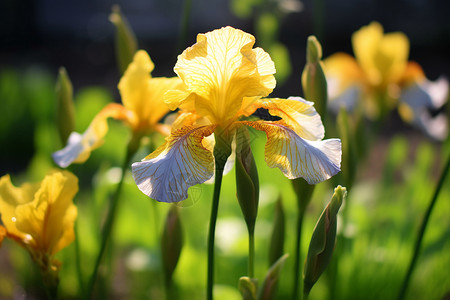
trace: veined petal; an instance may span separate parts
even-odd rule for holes
[[[195,99],[190,98],[190,101],[195,101],[195,106],[198,114],[210,118],[212,123],[219,124],[233,118],[240,109],[243,97],[260,96],[266,96],[272,91],[275,85],[274,77],[275,69],[273,62],[268,54],[259,48],[252,49],[255,40],[253,36],[242,31],[231,27],[227,27],[197,35],[197,43],[185,50],[179,57],[174,70],[184,82],[189,92],[195,93]]]
[[[164,103],[164,95],[168,90],[184,88],[181,81],[178,77],[168,78],[152,78],[150,74],[154,67],[153,63],[145,50],[139,50],[135,55],[133,60],[129,65],[124,75],[119,82],[118,86],[124,106],[128,109],[134,112],[138,120],[136,126],[135,130],[140,129],[151,129],[169,110],[168,106]]]
[[[107,134],[108,128],[107,119],[110,117],[120,120],[126,120],[129,124],[133,117],[132,113],[119,104],[111,103],[102,109],[95,117],[87,129],[82,135],[73,131],[69,137],[67,145],[62,149],[52,154],[52,156],[56,164],[61,167],[64,168],[73,163],[84,163],[89,157],[91,151],[101,146],[103,142],[103,137]]]
[[[141,162],[132,163],[132,170],[134,179],[139,189],[145,194],[151,198],[161,202],[176,202],[184,200],[188,197],[188,188],[193,185],[202,183],[209,179],[213,175],[214,169],[214,159],[212,153],[202,145],[203,138],[212,134],[216,126],[210,125],[211,126],[197,127],[186,126],[173,132],[170,136],[166,138],[166,143],[161,146]]]
[[[33,239],[36,248],[45,253],[53,255],[71,243],[74,239],[74,223],[77,216],[77,209],[72,200],[78,190],[78,180],[72,173],[65,171],[55,171],[44,178],[39,189],[34,196],[34,200],[30,202],[17,206],[15,213],[17,220],[17,228],[21,231],[30,235]]]
[[[21,232],[16,226],[17,219],[15,215],[15,210],[17,206],[27,203],[32,201],[35,193],[39,188],[39,184],[33,184],[25,183],[19,187],[15,187],[12,183],[9,175],[6,175],[0,178],[0,213],[2,221],[8,232],[9,233],[23,239],[25,238],[25,233]]]
[[[323,139],[325,130],[320,116],[316,111],[314,107],[314,103],[306,100],[300,97],[289,97],[288,99],[272,98],[264,98],[256,100],[253,105],[266,109],[267,109],[272,116],[277,116],[282,118],[283,122],[287,124],[301,137],[310,140],[319,140]]]
[[[328,179],[336,174],[340,171],[341,157],[341,143],[339,139],[331,139],[320,141],[311,141],[305,140],[300,137],[289,127],[281,122],[264,122],[260,121],[256,122],[241,122],[258,130],[266,131],[267,141],[265,148],[265,160],[269,167],[278,167],[288,179],[294,179],[300,177],[304,178],[309,184],[315,184]]]

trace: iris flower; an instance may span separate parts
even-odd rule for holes
[[[72,173],[65,171],[53,171],[46,175],[42,182],[33,184],[26,183],[19,187],[14,187],[8,174],[0,178],[0,214],[4,226],[0,226],[0,242],[5,237],[12,239],[29,251],[34,261],[44,270],[57,271],[60,264],[53,256],[74,241],[74,225],[77,215],[77,209],[72,200],[78,190],[78,179]]]
[[[266,133],[265,160],[269,167],[277,167],[290,179],[302,177],[312,184],[326,180],[340,171],[341,151],[341,144],[339,139],[322,140],[324,136],[324,128],[320,117],[315,110],[312,103],[298,97],[286,99],[274,98],[263,98],[270,94],[275,86],[275,66],[269,55],[262,48],[253,48],[256,39],[251,35],[230,26],[196,36],[198,41],[179,55],[174,70],[185,85],[186,90],[170,90],[165,95],[165,101],[172,110],[181,108],[181,115],[177,118],[165,143],[141,161],[132,165],[134,179],[140,190],[151,198],[164,202],[176,202],[188,198],[187,190],[191,186],[205,182],[214,175],[215,159],[210,144],[204,139],[214,133],[215,143],[224,140],[229,141],[229,137],[233,137],[238,126],[249,126]],[[264,108],[272,115],[282,119],[278,121],[251,121],[243,119],[254,113],[259,108]]]
[[[447,119],[442,115],[434,118],[430,112],[439,110],[445,103],[448,93],[448,82],[445,78],[441,78],[434,82],[429,81],[425,76],[421,67],[416,62],[408,61],[409,49],[409,41],[406,35],[400,32],[396,32],[384,34],[382,26],[375,21],[353,33],[352,42],[355,59],[348,54],[339,52],[324,60],[325,70],[329,89],[330,107],[337,109],[341,106],[351,109],[358,105],[362,105],[367,117],[374,119],[393,108],[397,107],[402,118],[407,122],[418,126],[431,136],[438,139],[443,139],[447,134]]]
[[[169,130],[163,125],[158,123],[169,111],[162,99],[165,92],[170,89],[181,88],[181,80],[176,77],[170,78],[155,78],[151,77],[150,72],[154,69],[154,65],[149,56],[144,50],[138,50],[135,55],[132,62],[129,65],[118,85],[123,104],[113,103],[109,104],[105,107],[96,115],[86,131],[82,134],[74,132],[69,136],[68,144],[63,149],[58,151],[53,154],[54,161],[61,167],[66,167],[73,163],[83,163],[89,158],[91,151],[101,146],[108,129],[107,119],[110,118],[120,120],[130,127],[135,135],[146,134],[154,131],[158,131],[167,135]]]

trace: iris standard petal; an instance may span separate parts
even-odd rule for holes
[[[242,31],[231,27],[226,27],[197,36],[197,43],[185,50],[179,57],[174,70],[183,81],[190,93],[194,93],[196,97],[186,97],[186,95],[178,95],[183,98],[177,102],[188,101],[194,101],[197,113],[210,119],[212,123],[220,124],[236,117],[236,113],[240,110],[243,98],[253,96],[267,96],[275,86],[275,80],[273,76],[275,69],[273,62],[268,54],[259,48],[252,49],[255,40],[253,36]]]
[[[86,131],[82,135],[73,131],[69,137],[67,145],[62,149],[52,154],[53,159],[58,166],[64,168],[73,163],[84,163],[89,157],[91,152],[102,145],[104,136],[107,134],[108,128],[107,119],[110,117],[115,119],[128,121],[134,119],[130,112],[120,104],[112,103],[102,109],[95,117]]]
[[[369,82],[373,86],[378,86],[393,82],[400,80],[406,66],[409,52],[409,39],[402,33],[398,32],[383,34],[383,27],[377,21],[363,27],[352,35],[352,41],[353,49],[356,58],[364,72]]]
[[[331,139],[320,141],[309,141],[301,138],[289,127],[281,122],[264,122],[260,121],[256,122],[241,122],[258,130],[266,131],[267,139],[265,150],[265,160],[269,167],[277,167],[290,179],[294,179],[300,177],[304,178],[309,184],[315,184],[328,179],[336,174],[340,171],[341,157],[341,143],[339,139]]]
[[[211,178],[214,172],[214,159],[212,153],[202,145],[203,138],[212,134],[216,126],[208,126],[198,127],[186,126],[178,130],[175,130],[170,136],[166,138],[166,142],[154,152],[141,161],[132,164],[132,170],[134,179],[139,189],[149,197],[161,202],[178,202],[188,198],[188,187],[202,183]]]

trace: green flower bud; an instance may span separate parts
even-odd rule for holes
[[[299,210],[299,211],[304,212],[310,201],[315,187],[315,185],[311,185],[306,182],[303,178],[299,178],[291,180],[294,190],[295,193],[297,197],[297,203]]]
[[[285,254],[276,261],[268,271],[265,278],[263,283],[258,293],[258,300],[268,300],[275,299],[276,297],[277,286],[280,273],[284,263],[288,256],[288,254]]]
[[[68,75],[65,68],[61,67],[59,70],[59,74],[57,79],[56,88],[57,112],[57,126],[62,144],[65,145],[70,134],[72,132],[75,130],[75,118],[74,114],[73,91],[72,84]]]
[[[168,213],[162,235],[161,242],[161,248],[163,268],[165,275],[166,285],[170,286],[173,273],[175,269],[181,252],[183,241],[182,227],[179,215],[178,208],[176,205],[172,205]]]
[[[322,55],[322,51],[321,46],[315,36],[309,36],[307,46],[307,62],[302,74],[302,85],[305,98],[306,99],[315,103],[316,110],[323,119],[326,115],[327,99],[327,82],[325,76],[321,59]]]
[[[285,216],[281,196],[275,204],[275,209],[274,224],[273,228],[270,242],[269,255],[269,264],[272,265],[283,255],[285,235]]]
[[[116,27],[115,41],[117,62],[118,62],[120,73],[123,74],[132,60],[134,55],[137,50],[137,40],[134,33],[128,23],[128,22],[121,12],[119,5],[114,5],[112,8],[112,12],[109,19]]]
[[[246,276],[239,278],[238,288],[241,293],[243,297],[243,300],[256,300],[256,296],[257,284],[256,279],[252,279]]]
[[[342,203],[346,195],[346,187],[337,186],[335,189],[331,200],[322,213],[314,229],[309,246],[307,257],[305,262],[304,275],[304,294],[309,295],[310,290],[317,281],[326,268],[330,261],[335,247],[336,239],[337,214]]]
[[[245,127],[241,127],[238,131],[236,137],[236,159],[235,163],[236,167],[236,182],[237,198],[245,219],[249,232],[253,233],[256,220],[259,200],[259,180],[255,161],[251,151],[248,131]]]

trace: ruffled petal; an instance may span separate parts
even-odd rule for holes
[[[67,145],[62,149],[52,154],[53,159],[58,166],[64,168],[73,163],[83,163],[89,158],[91,151],[101,146],[103,142],[103,139],[108,130],[108,125],[107,120],[109,117],[120,120],[124,120],[128,122],[133,119],[133,114],[120,104],[112,103],[102,109],[95,117],[87,129],[82,135],[73,131],[69,137]]]
[[[6,175],[0,178],[0,213],[2,221],[8,232],[8,234],[14,235],[21,239],[25,239],[25,233],[21,232],[16,226],[17,219],[15,215],[15,210],[17,206],[27,203],[32,201],[35,193],[39,188],[39,184],[34,184],[24,183],[21,187],[16,187],[12,184],[11,179],[9,175]]]
[[[254,100],[253,105],[259,108],[267,109],[272,116],[278,116],[301,137],[310,140],[321,140],[324,136],[324,127],[320,116],[316,111],[314,107],[314,103],[306,100],[300,97],[289,97],[288,99],[272,98],[266,98]]]
[[[77,208],[73,203],[73,199],[78,190],[78,179],[72,173],[65,171],[54,171],[44,178],[39,189],[34,196],[34,200],[28,203],[20,205],[16,208],[15,213],[17,220],[17,228],[21,231],[30,235],[33,239],[36,248],[42,252],[54,255],[62,249],[70,244],[74,239],[74,225],[77,215]]]
[[[181,81],[178,77],[168,78],[152,78],[150,74],[154,67],[153,63],[145,50],[139,50],[135,55],[133,60],[129,65],[118,85],[119,90],[121,94],[122,101],[125,107],[133,112],[138,119],[135,130],[146,130],[153,129],[153,127],[163,116],[169,112],[169,108],[164,102],[164,94],[169,90],[184,88]]]
[[[178,202],[188,198],[188,187],[202,183],[211,178],[214,172],[214,159],[212,153],[202,145],[203,138],[212,134],[216,126],[195,127],[187,126],[175,131],[167,138],[165,143],[142,161],[131,164],[134,179],[139,189],[145,194],[151,198],[161,202]]]
[[[287,125],[280,122],[264,122],[260,121],[256,122],[241,122],[258,130],[266,131],[267,141],[265,148],[265,160],[269,167],[278,167],[288,179],[294,179],[300,177],[304,178],[309,184],[315,184],[326,180],[338,173],[340,171],[341,157],[341,143],[339,139],[331,139],[320,141],[311,141],[305,140],[300,137]]]
[[[194,102],[197,113],[210,119],[212,123],[220,124],[236,117],[236,113],[240,110],[243,97],[266,96],[275,88],[275,80],[273,76],[275,69],[273,62],[268,54],[259,48],[252,49],[255,40],[253,36],[242,31],[231,27],[226,27],[197,36],[197,43],[185,50],[179,57],[174,70],[184,82],[189,92],[194,93],[196,97],[184,98]]]

